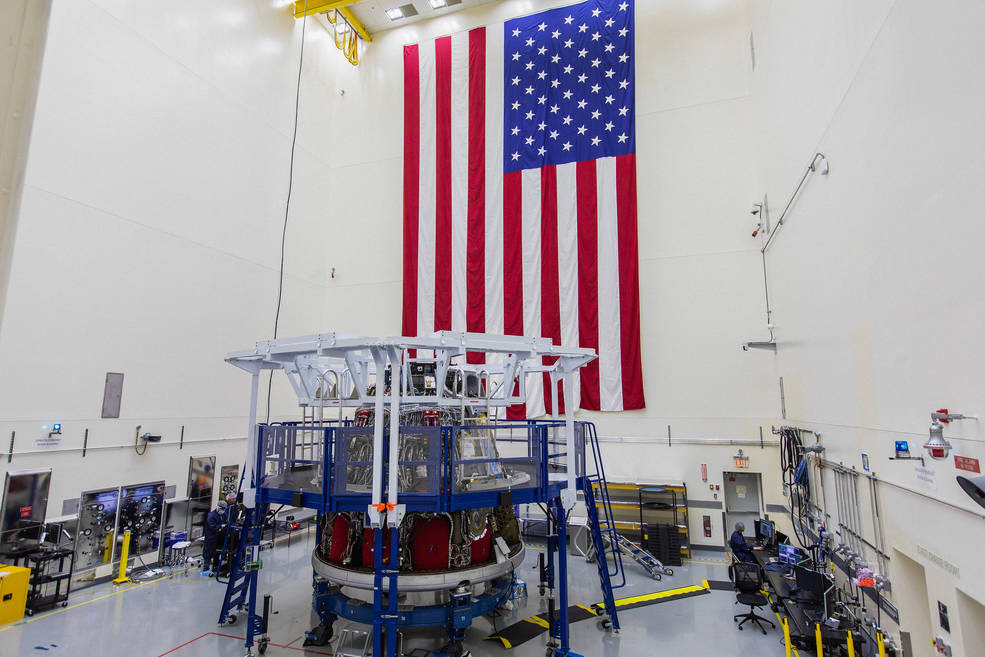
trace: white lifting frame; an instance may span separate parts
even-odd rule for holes
[[[553,390],[562,379],[566,390],[572,390],[573,376],[579,369],[596,358],[594,349],[554,345],[551,339],[444,331],[427,336],[371,338],[335,333],[260,341],[254,349],[229,353],[225,361],[252,374],[248,435],[247,470],[244,503],[252,507],[255,501],[257,438],[256,415],[260,371],[283,369],[301,405],[316,407],[321,418],[325,407],[338,408],[340,420],[343,408],[374,404],[375,410],[372,502],[368,512],[372,526],[379,526],[385,508],[388,525],[397,526],[403,516],[404,507],[397,502],[397,482],[400,404],[421,404],[445,407],[464,406],[488,410],[524,403],[526,375],[548,372]],[[576,496],[574,410],[571,403],[565,405],[566,451],[568,455],[567,486],[561,493],[565,509],[573,508]],[[436,395],[413,395],[408,366],[413,362],[435,362]],[[390,402],[390,439],[387,502],[383,504],[383,469],[384,407]],[[486,382],[486,397],[467,397],[465,379],[468,374]],[[460,372],[463,383],[461,396],[456,396],[443,385],[450,370]],[[496,355],[495,363],[471,364],[452,360],[463,359],[468,352]],[[376,375],[388,369],[392,373],[389,395]],[[372,376],[377,383],[374,397],[368,396]],[[558,359],[551,365],[543,365],[544,356]],[[417,356],[410,358],[410,350],[416,350]]]

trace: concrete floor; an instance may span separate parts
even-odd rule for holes
[[[232,626],[216,627],[224,587],[192,570],[156,581],[117,588],[107,582],[72,594],[70,606],[0,628],[0,657],[52,655],[118,657],[191,657],[244,655],[242,621]],[[784,654],[781,630],[775,629],[765,636],[753,627],[738,632],[731,616],[746,609],[735,606],[733,593],[723,591],[625,611],[621,616],[622,632],[618,637],[599,630],[591,619],[571,625],[571,648],[586,657],[701,657],[780,656]],[[272,595],[276,615],[271,616],[268,654],[276,657],[300,654],[331,655],[331,647],[302,650],[303,632],[310,627],[310,556],[313,543],[311,536],[301,534],[263,553],[264,568],[261,572],[261,590]],[[649,578],[635,562],[627,561],[627,586],[615,593],[619,598],[700,583],[701,579],[720,580],[728,579],[723,555],[714,553],[700,555],[675,570],[675,575],[658,582]],[[481,641],[492,632],[492,623],[483,617],[469,629],[467,646],[475,657],[539,657],[545,653],[544,635],[507,651],[498,643]],[[495,620],[499,628],[547,609],[536,593],[538,545],[529,545],[527,560],[517,575],[527,581],[531,593],[525,606]],[[600,599],[595,565],[570,556],[570,601],[590,605]],[[439,647],[439,634],[416,633],[405,640],[405,649],[418,646]],[[343,624],[336,624],[336,637]]]

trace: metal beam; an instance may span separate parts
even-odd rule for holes
[[[349,7],[360,0],[296,0],[294,4],[294,14],[295,18],[315,15],[333,10],[337,10],[356,31],[362,39],[368,42],[372,41],[371,35],[354,14]]]
[[[294,3],[294,18],[301,18],[305,16],[310,16],[341,8],[358,2],[358,0],[296,0]]]

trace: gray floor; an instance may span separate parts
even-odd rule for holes
[[[215,624],[224,588],[212,580],[202,579],[195,570],[153,582],[117,588],[105,583],[72,594],[70,606],[0,628],[0,657],[31,655],[162,657],[243,656],[242,625],[219,627]],[[737,631],[731,617],[740,610],[730,592],[714,591],[708,594],[626,611],[621,616],[623,628],[619,637],[600,631],[591,619],[571,625],[572,649],[587,657],[652,657],[659,654],[676,657],[738,657],[753,654],[765,657],[784,655],[781,630],[774,630],[765,636],[753,628]],[[277,614],[271,617],[271,645],[265,653],[276,657],[306,653],[300,646],[310,623],[310,555],[313,543],[309,536],[298,536],[263,553],[262,590],[272,595]],[[619,598],[699,583],[702,579],[727,580],[722,554],[702,553],[659,583],[649,578],[631,560],[627,565],[628,586],[615,592]],[[507,652],[497,643],[481,641],[493,628],[484,617],[469,630],[467,644],[475,657],[526,657],[545,654],[543,635]],[[571,573],[570,594],[572,603],[591,604],[600,600],[595,565],[573,556],[569,560]],[[518,575],[529,583],[530,593],[526,606],[496,620],[499,628],[547,609],[536,593],[538,545],[530,545],[527,560]],[[406,645],[438,647],[438,639],[415,635]],[[311,655],[332,654],[331,647],[308,650]]]

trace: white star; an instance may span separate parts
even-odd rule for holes
[[[552,37],[556,39],[559,38],[559,37],[561,33],[559,30],[556,30],[552,32]]]
[[[587,129],[584,125],[577,127],[577,131],[579,135],[580,135],[584,134],[587,130]]]
[[[613,129],[614,125],[612,122],[607,122],[605,125],[605,129],[608,131],[610,131]]]
[[[535,40],[531,37],[526,41],[526,45],[529,47],[533,46],[533,45],[535,42]]]
[[[532,111],[528,111],[526,115],[525,114],[527,120],[532,120],[534,116],[534,112],[531,110]]]
[[[516,37],[520,35],[521,31],[519,28],[515,28],[512,33],[514,37]]]
[[[557,113],[559,109],[559,106],[555,104],[556,105],[552,105],[550,108],[551,113]]]
[[[545,71],[541,71],[539,72],[538,73],[538,79],[545,79],[546,77],[546,73]]]
[[[571,149],[571,143],[569,142],[565,142],[562,147],[564,151],[567,151]]]
[[[579,109],[583,109],[586,107],[587,103],[584,99],[578,101],[577,105]]]
[[[612,51],[615,47],[613,44],[609,43],[604,48],[604,49],[607,53]]]
[[[578,56],[581,57],[586,57],[588,51],[585,49],[583,49],[578,52]]]
[[[623,143],[628,140],[628,136],[624,133],[618,136],[619,143]]]
[[[552,63],[558,63],[560,60],[560,55],[554,54],[551,58]]]
[[[546,149],[542,146],[538,148],[538,155],[541,156],[545,155],[546,151]]]
[[[564,42],[564,46],[569,48],[573,45],[573,41],[569,39]]]
[[[614,76],[615,72],[614,70],[610,69],[605,72],[605,76],[610,79]]]
[[[546,102],[546,96],[540,96],[538,99],[538,104],[545,104]]]
[[[531,95],[533,93],[534,89],[532,86],[528,86],[525,90],[525,92],[527,95]]]
[[[515,52],[512,57],[513,59],[513,61],[517,61],[521,58],[521,54],[519,52]]]
[[[592,15],[593,17],[597,17],[601,12],[601,11],[602,10],[597,8],[592,11]]]
[[[514,126],[511,131],[514,136],[519,134],[519,128],[516,126]]]
[[[569,99],[573,95],[571,91],[566,89],[563,93],[564,100],[565,99]]]
[[[560,81],[556,79],[551,80],[551,84],[552,88],[556,88],[560,85]]]
[[[607,27],[611,27],[614,23],[614,19],[610,18],[608,18],[605,22],[605,26]]]
[[[514,152],[512,155],[512,157],[513,161],[517,161],[519,159],[520,155],[518,152]]]
[[[534,141],[535,140],[531,137],[527,137],[525,140],[526,144],[528,145],[532,145],[532,144]]]
[[[538,124],[538,130],[542,131],[545,130],[546,126],[546,123],[542,122]]]
[[[543,31],[546,30],[547,24],[543,22],[537,26],[539,31]]]
[[[592,34],[592,39],[593,41],[597,41],[599,40],[601,36],[599,32],[596,32]]]
[[[579,74],[578,80],[580,83],[584,83],[587,79],[587,75],[583,74],[581,74],[580,76]]]
[[[591,112],[591,117],[594,119],[599,119],[601,112],[597,110],[595,110]]]
[[[580,32],[586,32],[588,28],[587,24],[583,23],[578,28]]]
[[[532,70],[534,66],[534,62],[532,60],[525,65],[525,68],[528,70]]]
[[[628,112],[628,108],[626,107],[621,107],[619,111],[619,115],[622,116],[626,116]]]
[[[574,20],[572,16],[570,15],[564,19],[565,24],[571,24],[573,21]]]
[[[514,110],[518,110],[520,106],[520,105],[519,101],[515,101],[512,105],[512,109]]]
[[[512,79],[512,83],[514,86],[518,86],[520,79],[519,77],[515,77]]]
[[[628,80],[624,80],[619,83],[619,85],[620,89],[624,89],[628,87],[629,83],[628,84]]]
[[[592,146],[596,146],[600,143],[601,139],[596,136],[592,136],[594,137],[591,140]]]
[[[568,125],[572,122],[572,118],[568,115],[562,119],[564,125]]]
[[[591,62],[592,67],[599,67],[600,63],[601,63],[599,59],[597,57],[595,60],[594,58]]]
[[[571,73],[573,69],[570,65],[567,65],[562,69],[565,74],[569,74]]]
[[[600,87],[600,85],[596,84],[591,87],[591,91],[594,93],[599,93]]]
[[[619,57],[620,64],[621,63],[625,63],[629,58],[628,54],[622,53]]]
[[[614,102],[614,98],[610,95],[609,95],[605,97],[605,101],[607,104],[611,104]]]
[[[558,131],[554,130],[552,130],[549,134],[550,138],[556,140],[558,136]]]
[[[539,55],[544,55],[546,52],[546,48],[545,46],[541,46],[537,51]]]
[[[619,10],[621,11],[625,11],[628,7],[628,3],[626,2],[622,2],[619,6]]]

